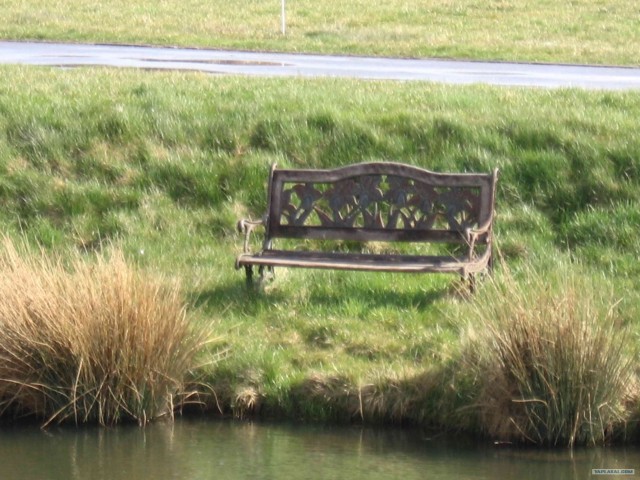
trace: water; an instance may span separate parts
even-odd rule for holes
[[[240,479],[255,480],[288,479],[408,480],[434,478],[446,480],[531,479],[621,478],[617,476],[592,476],[593,468],[623,468],[640,470],[640,449],[635,447],[598,449],[558,450],[523,449],[433,438],[414,430],[305,426],[206,420],[200,418],[152,425],[144,429],[128,425],[110,429],[57,427],[44,432],[35,427],[1,427],[0,432],[0,480],[87,480]]]

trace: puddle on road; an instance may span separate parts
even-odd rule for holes
[[[210,60],[182,59],[175,59],[171,58],[167,59],[151,58],[146,58],[124,58],[120,61],[126,61],[158,63],[174,63],[197,64],[223,65],[236,66],[253,66],[276,67],[288,67],[293,65],[288,63],[280,62],[254,61],[248,60],[236,60],[222,59],[218,60],[214,59]],[[62,55],[41,55],[40,58],[67,58],[90,59],[95,57],[88,55]],[[61,61],[60,66],[77,66],[72,64],[67,64]]]
[[[282,67],[291,66],[293,65],[282,62],[251,61],[239,60],[204,60],[182,59],[171,59],[141,58],[130,59],[144,62],[180,63],[188,63],[205,64],[220,65],[243,66],[254,66],[277,67]]]

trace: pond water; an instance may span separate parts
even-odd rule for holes
[[[635,469],[640,476],[640,447],[565,450],[525,449],[430,437],[416,430],[310,426],[210,420],[198,418],[150,425],[143,429],[133,426],[122,426],[115,428],[54,428],[44,431],[34,426],[0,427],[0,480],[81,480],[244,479],[329,479],[406,480],[432,478],[448,480],[484,479],[555,479],[621,478],[621,475],[595,475],[591,469]]]

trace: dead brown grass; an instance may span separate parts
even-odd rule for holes
[[[206,339],[204,330],[194,328],[188,317],[178,285],[143,273],[129,266],[120,252],[116,251],[108,257],[73,255],[64,259],[19,247],[5,238],[0,249],[0,413],[33,416],[43,419],[46,424],[71,420],[77,423],[92,422],[111,425],[126,418],[143,424],[156,417],[172,414],[174,408],[185,396],[184,379]]]
[[[624,327],[611,289],[582,273],[578,267],[559,264],[552,272],[542,273],[529,266],[517,279],[508,272],[487,282],[471,303],[463,363],[464,367],[477,386],[478,394],[472,410],[478,413],[481,426],[488,435],[499,440],[551,445],[604,444],[621,431],[632,412],[626,407],[638,398],[638,384],[634,369],[636,353],[628,331]]]

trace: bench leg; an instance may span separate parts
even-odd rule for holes
[[[253,267],[250,265],[245,265],[246,282],[247,286],[252,286],[253,282]]]
[[[259,269],[259,273],[261,280],[264,280],[268,278],[272,279],[275,278],[274,267],[270,266],[260,266]]]
[[[262,266],[262,265],[258,267],[258,287],[262,287],[267,279],[273,279],[275,275],[273,267],[269,266]],[[253,275],[254,277],[253,265],[244,265],[246,277],[246,283],[248,287],[254,287]]]
[[[491,254],[488,262],[487,269],[487,273],[488,275],[492,275],[494,271],[495,265],[494,260],[495,256],[495,252],[493,246],[491,246]]]
[[[476,275],[474,274],[470,274],[467,279],[469,287],[469,292],[472,294],[474,294],[476,290]]]
[[[267,281],[273,281],[275,277],[274,268],[271,266],[260,266],[258,270],[259,276],[259,283],[260,287],[264,287]]]

